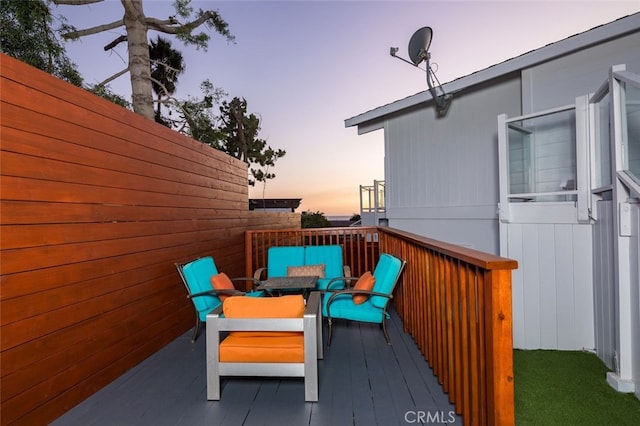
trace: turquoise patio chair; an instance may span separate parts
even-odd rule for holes
[[[214,290],[211,283],[211,277],[219,274],[218,270],[211,256],[199,258],[185,263],[175,263],[175,266],[187,290],[187,298],[191,299],[194,306],[196,321],[194,331],[192,337],[192,342],[195,342],[199,335],[202,322],[206,324],[206,318],[207,314],[215,309],[223,303],[218,295],[235,295],[262,296],[264,292],[258,291],[251,291],[247,293],[237,290]],[[254,289],[261,282],[253,278],[243,278],[231,278],[232,281],[252,281]]]
[[[325,293],[329,332],[327,345],[330,346],[332,337],[332,323],[334,319],[341,319],[381,324],[386,342],[391,345],[385,321],[389,316],[387,309],[388,304],[393,295],[393,291],[407,262],[389,254],[382,253],[374,271],[375,283],[373,289],[369,291],[359,290],[354,290],[352,286],[340,291],[329,292]],[[369,295],[368,299],[360,304],[353,303],[353,294],[360,294]],[[357,281],[358,276],[345,279],[350,282]]]

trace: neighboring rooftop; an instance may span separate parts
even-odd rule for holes
[[[271,210],[286,211],[295,212],[295,209],[298,208],[302,199],[300,198],[292,199],[294,198],[266,198],[262,199],[249,199],[249,210]]]

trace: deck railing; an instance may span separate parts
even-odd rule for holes
[[[516,261],[388,228],[379,228],[380,251],[393,254],[406,260],[407,264],[402,281],[395,295],[395,307],[403,321],[405,331],[411,334],[431,366],[458,413],[462,415],[465,425],[514,425],[514,407],[511,272],[517,265]]]
[[[516,261],[385,227],[371,228],[331,228],[276,231],[246,231],[247,273],[252,274],[255,269],[266,265],[267,250],[269,246],[343,244],[345,264],[351,265],[354,276],[373,269],[380,252],[392,253],[408,262],[394,296],[394,305],[403,321],[405,331],[412,335],[466,425],[513,425],[515,421],[514,406],[512,318],[511,270],[517,268]]]

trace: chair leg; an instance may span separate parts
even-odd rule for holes
[[[331,317],[328,317],[328,324],[329,328],[328,335],[327,343],[327,347],[330,347],[331,343],[332,335],[332,321]]]
[[[386,322],[384,318],[383,317],[382,323],[382,327],[385,339],[388,345],[391,345],[390,339],[386,328]]]
[[[206,327],[205,333],[206,345],[206,375],[207,385],[206,389],[207,395],[207,400],[220,400],[221,387],[219,351],[220,335],[216,320],[209,322],[210,327]]]
[[[192,336],[192,343],[195,343],[199,335],[201,324],[201,322],[197,313],[196,314],[196,322]]]

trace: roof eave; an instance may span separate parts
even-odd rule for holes
[[[636,32],[640,31],[640,13],[636,13],[561,40],[473,73],[444,84],[443,88],[446,93],[454,93],[476,85],[550,60],[579,50]],[[359,126],[359,134],[365,133],[382,128],[382,123],[373,124],[378,120],[397,112],[433,100],[428,90],[416,94],[376,108],[345,120],[345,127]]]

